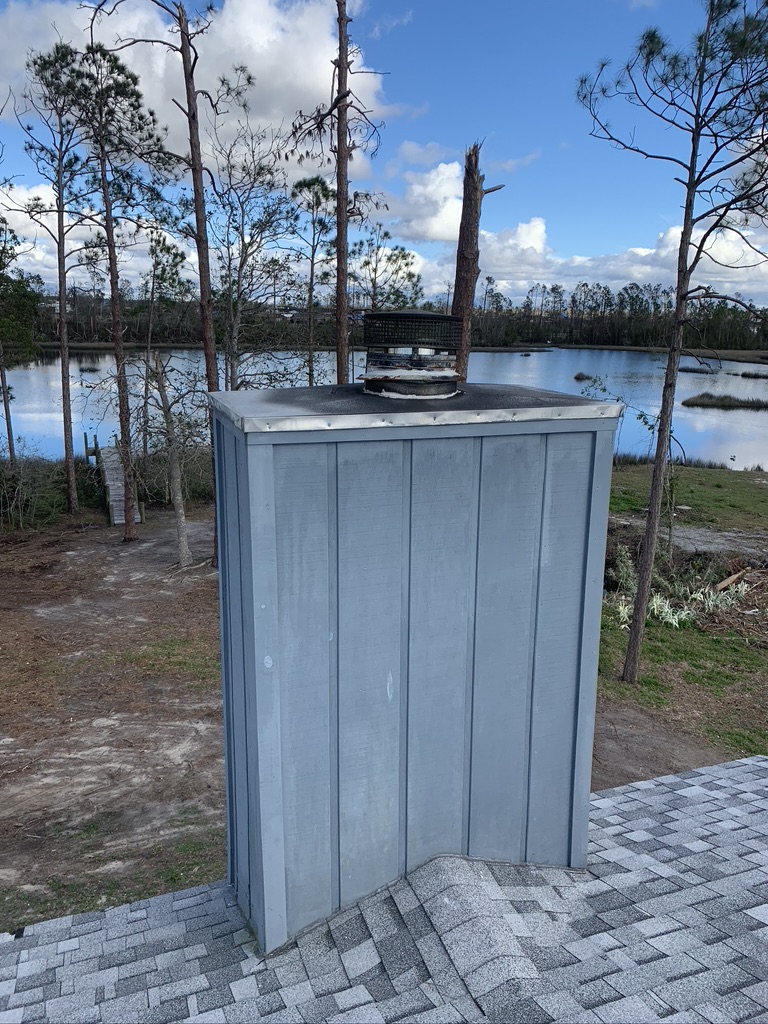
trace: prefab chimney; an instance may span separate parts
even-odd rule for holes
[[[585,865],[602,580],[613,438],[620,406],[520,387],[462,384],[454,398],[386,398],[355,385],[214,394],[230,881],[264,949],[270,952],[307,926],[354,902],[436,855],[452,853],[516,862],[577,866]]]
[[[379,394],[392,398],[452,398],[458,393],[459,375],[456,368],[458,350],[461,344],[462,318],[422,311],[394,311],[364,314],[364,343],[367,350],[367,366],[363,377],[366,393]]]

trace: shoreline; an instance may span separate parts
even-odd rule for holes
[[[471,349],[471,353],[506,353],[520,355],[527,352],[559,350],[570,350],[588,353],[592,351],[621,351],[645,353],[653,355],[665,355],[669,349],[663,346],[589,345],[570,345],[553,343],[507,346],[476,346]],[[749,363],[764,365],[768,362],[768,350],[747,350],[715,349],[693,350],[687,349],[681,355],[705,361],[725,361]],[[109,343],[69,342],[69,353],[111,354],[113,349]],[[153,351],[202,351],[202,344],[162,344],[153,345]],[[58,344],[46,342],[40,345],[40,351],[49,354],[58,352]],[[145,345],[126,343],[125,350],[132,352],[145,351]],[[365,346],[350,344],[350,352],[365,352]],[[315,352],[331,352],[335,350],[330,346],[316,346]],[[243,355],[254,350],[243,350]],[[298,353],[304,349],[295,349]]]

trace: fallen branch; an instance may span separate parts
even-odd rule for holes
[[[743,578],[749,571],[749,569],[742,569],[737,572],[729,576],[714,587],[715,592],[720,592]]]

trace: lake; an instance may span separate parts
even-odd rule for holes
[[[653,448],[652,435],[637,417],[640,412],[653,417],[658,413],[664,370],[664,357],[639,351],[554,348],[534,351],[527,356],[517,352],[475,352],[471,354],[468,377],[471,382],[506,383],[582,395],[586,384],[573,380],[578,372],[598,377],[606,391],[599,394],[592,388],[589,394],[611,400],[618,399],[628,407],[617,433],[617,450],[623,453],[648,454]],[[700,409],[682,407],[681,400],[704,391],[768,400],[768,380],[743,378],[743,371],[768,373],[768,363],[754,364],[724,361],[715,374],[680,373],[673,424],[674,434],[688,457],[721,461],[738,470],[760,464],[768,468],[768,411]],[[12,407],[14,437],[23,439],[19,454],[39,454],[51,459],[63,457],[59,360],[51,358],[8,373],[14,396]],[[83,432],[98,436],[100,444],[108,444],[117,428],[115,411],[110,408],[112,358],[104,353],[74,353],[71,365],[75,453],[83,453]],[[171,354],[178,365],[198,366],[203,358],[200,351],[181,351]],[[316,357],[331,378],[333,355],[321,352]],[[365,367],[365,354],[356,354],[356,374]],[[5,421],[0,422],[0,447],[6,447]],[[684,356],[681,366],[698,366],[695,360]]]

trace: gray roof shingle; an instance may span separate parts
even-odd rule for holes
[[[269,957],[260,956],[229,886],[221,882],[116,908],[32,925],[18,938],[0,935],[0,1024],[21,1024],[26,1021],[161,1022],[185,1021],[359,1024],[389,1022],[589,1022],[768,1021],[768,757],[755,757],[598,793],[592,799],[589,871],[580,871],[439,857],[303,935]]]

